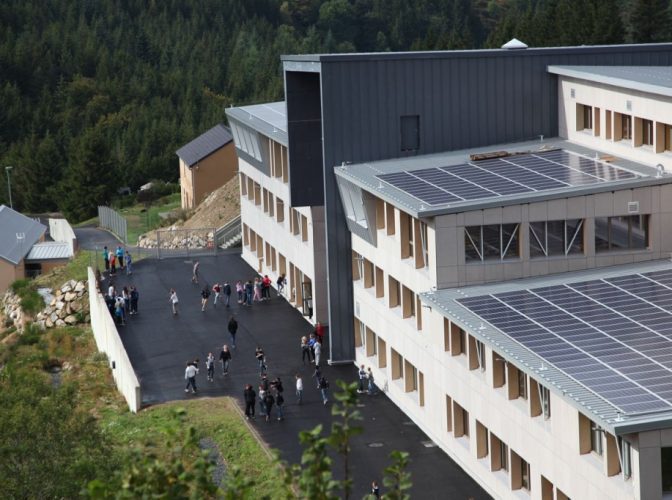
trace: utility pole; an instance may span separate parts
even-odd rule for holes
[[[10,208],[14,209],[13,208],[11,187],[10,172],[13,168],[12,166],[11,166],[6,166],[5,168],[7,176],[8,189],[9,199]]]

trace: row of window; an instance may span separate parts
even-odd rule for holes
[[[232,121],[230,124],[236,146],[242,151],[259,162],[267,166],[271,176],[280,180],[284,183],[288,183],[289,169],[287,147],[241,124]]]
[[[243,244],[246,249],[255,254],[258,260],[257,273],[264,274],[268,272],[275,276],[285,276],[290,286],[283,292],[288,295],[288,300],[298,308],[302,309],[304,316],[313,317],[313,295],[311,278],[303,273],[300,268],[290,261],[281,253],[276,251],[276,249],[246,224],[243,223]]]
[[[517,259],[521,257],[520,234],[522,223],[473,226],[464,227],[465,247],[465,258],[466,262],[493,260]],[[579,219],[532,222],[528,224],[530,258],[583,254],[585,250],[584,241],[584,219]],[[595,229],[594,236],[596,253],[619,250],[641,250],[649,248],[649,215],[628,215],[630,216],[594,217]]]
[[[608,140],[619,141],[631,141],[634,147],[647,146],[654,147],[657,154],[666,151],[672,151],[672,125],[635,116],[606,110],[604,115],[605,123],[603,131],[601,121],[602,117],[600,108],[582,104],[577,104],[577,122],[576,127],[577,131],[584,130],[591,132],[595,136],[603,137]]]
[[[264,212],[270,217],[275,219],[278,224],[284,225],[285,215],[285,204],[283,200],[273,194],[270,190],[261,187],[259,183],[241,173],[240,176],[241,196],[247,196],[248,200],[253,201],[255,205],[262,207]],[[296,236],[300,236],[302,241],[308,241],[309,237],[309,229],[308,218],[293,207],[289,207],[289,212],[290,232]]]
[[[392,205],[378,198],[376,200],[376,230],[383,231],[389,236],[394,236],[397,231],[397,223],[396,218],[398,213],[399,219],[399,230],[400,256],[402,260],[407,259],[411,259],[416,269],[425,268],[429,266],[428,245],[428,229],[426,223],[423,222],[402,211],[398,210]]]
[[[419,296],[391,275],[387,275],[387,289],[388,307],[391,309],[400,308],[402,318],[415,318],[416,322],[416,329],[422,330],[422,308]],[[352,273],[354,282],[363,281],[364,288],[369,289],[374,289],[376,298],[385,298],[386,294],[385,289],[385,273],[380,267],[376,266],[370,261],[353,250],[353,264]]]

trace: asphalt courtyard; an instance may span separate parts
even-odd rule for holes
[[[273,299],[248,307],[239,306],[234,299],[229,310],[220,304],[215,309],[212,296],[205,312],[200,307],[200,290],[204,283],[242,280],[255,276],[254,272],[240,257],[238,251],[200,258],[200,285],[191,284],[192,261],[185,259],[147,259],[135,262],[131,277],[119,272],[113,279],[116,288],[133,283],[140,291],[139,314],[131,317],[119,331],[141,384],[144,406],[167,401],[228,395],[235,397],[241,406],[243,386],[248,382],[258,387],[259,377],[254,350],[260,344],[266,353],[269,379],[281,376],[285,390],[285,420],[267,422],[258,417],[252,424],[267,445],[279,451],[282,460],[299,464],[302,451],[297,434],[320,423],[329,428],[331,421],[331,404],[324,406],[312,378],[313,367],[301,363],[300,338],[312,331],[311,326],[283,299],[272,292]],[[411,493],[413,498],[432,499],[472,499],[489,498],[482,488],[442,451],[383,394],[372,397],[361,395],[359,408],[364,418],[361,423],[364,430],[352,443],[351,471],[354,477],[354,497],[359,498],[368,492],[373,479],[382,484],[382,471],[389,463],[388,455],[393,449],[410,452],[413,487]],[[210,351],[218,357],[222,345],[231,342],[226,327],[231,314],[238,320],[237,348],[233,353],[229,377],[224,377],[218,363],[214,382],[207,381],[203,362]],[[329,366],[323,362],[323,372],[335,390],[337,379],[354,381],[357,375],[355,365]],[[201,359],[197,396],[185,393],[184,371],[186,360]],[[305,388],[303,405],[296,404],[294,393],[294,376],[297,372],[302,375]],[[169,288],[175,288],[179,298],[179,316],[172,315],[169,299]],[[337,475],[341,468],[334,467]]]

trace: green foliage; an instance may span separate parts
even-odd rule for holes
[[[630,13],[630,38],[633,43],[641,43],[666,42],[672,40],[672,27],[670,10],[672,6],[668,0],[637,0],[632,2]]]
[[[412,486],[410,474],[406,471],[409,461],[409,452],[394,451],[389,454],[393,463],[385,469],[385,475],[383,483],[387,490],[385,498],[389,500],[407,500],[411,498],[408,492]]]
[[[20,297],[20,304],[24,312],[30,315],[34,315],[44,308],[44,301],[41,296],[37,293],[35,283],[29,279],[20,279],[12,283],[10,287],[13,292]]]
[[[352,479],[350,475],[349,464],[349,459],[351,450],[351,446],[350,442],[352,437],[361,434],[362,428],[354,425],[354,422],[362,420],[361,412],[356,409],[357,401],[357,383],[348,384],[340,380],[336,382],[341,392],[336,392],[334,396],[337,402],[332,408],[332,415],[339,418],[332,425],[331,432],[328,442],[343,459],[344,473],[342,483],[343,497],[347,500],[350,496],[352,488]]]
[[[76,391],[71,387],[53,389],[37,373],[11,369],[4,369],[0,382],[0,458],[0,490],[5,498],[75,498],[88,481],[110,473],[114,465],[109,447],[91,416],[77,408]]]

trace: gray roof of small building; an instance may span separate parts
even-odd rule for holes
[[[473,149],[356,164],[348,164],[334,167],[335,174],[379,198],[416,217],[430,217],[473,210],[521,204],[609,191],[653,185],[672,183],[672,174],[665,173],[660,177],[656,177],[656,168],[620,158],[609,161],[610,165],[623,168],[637,174],[637,178],[577,186],[570,186],[554,189],[456,202],[430,206],[402,190],[379,180],[377,175],[462,164],[468,162],[471,154],[499,151],[507,151],[511,153],[525,153],[561,149],[578,154],[593,160],[597,156],[615,157],[608,152],[587,148],[559,138],[547,140],[495,145]]]
[[[629,415],[623,414],[621,410],[598,393],[594,392],[542,357],[509,336],[460,304],[459,299],[558,285],[671,269],[672,265],[668,259],[650,262],[624,265],[531,278],[513,280],[506,282],[438,290],[421,293],[420,298],[423,303],[437,311],[480,341],[489,346],[499,354],[563,399],[603,427],[618,435],[641,431],[668,428],[672,427],[672,410]]]
[[[635,90],[647,93],[672,97],[672,67],[668,66],[572,66],[552,65],[547,68],[550,73],[614,86],[631,90]]]
[[[227,116],[235,119],[239,122],[286,146],[288,145],[287,121],[286,105],[285,101],[279,101],[277,102],[267,103],[240,107],[228,108],[226,111]]]
[[[58,242],[50,241],[48,242],[43,242],[34,244],[25,259],[27,261],[63,260],[73,257],[71,244],[66,242]]]
[[[187,166],[191,167],[201,160],[223,147],[233,140],[231,133],[224,125],[219,124],[199,136],[176,151],[176,154],[184,161]]]
[[[47,227],[32,219],[4,205],[0,205],[0,248],[0,258],[1,258],[15,265],[19,264],[29,252],[34,244],[39,240],[46,231]],[[17,235],[24,236],[17,239]]]

